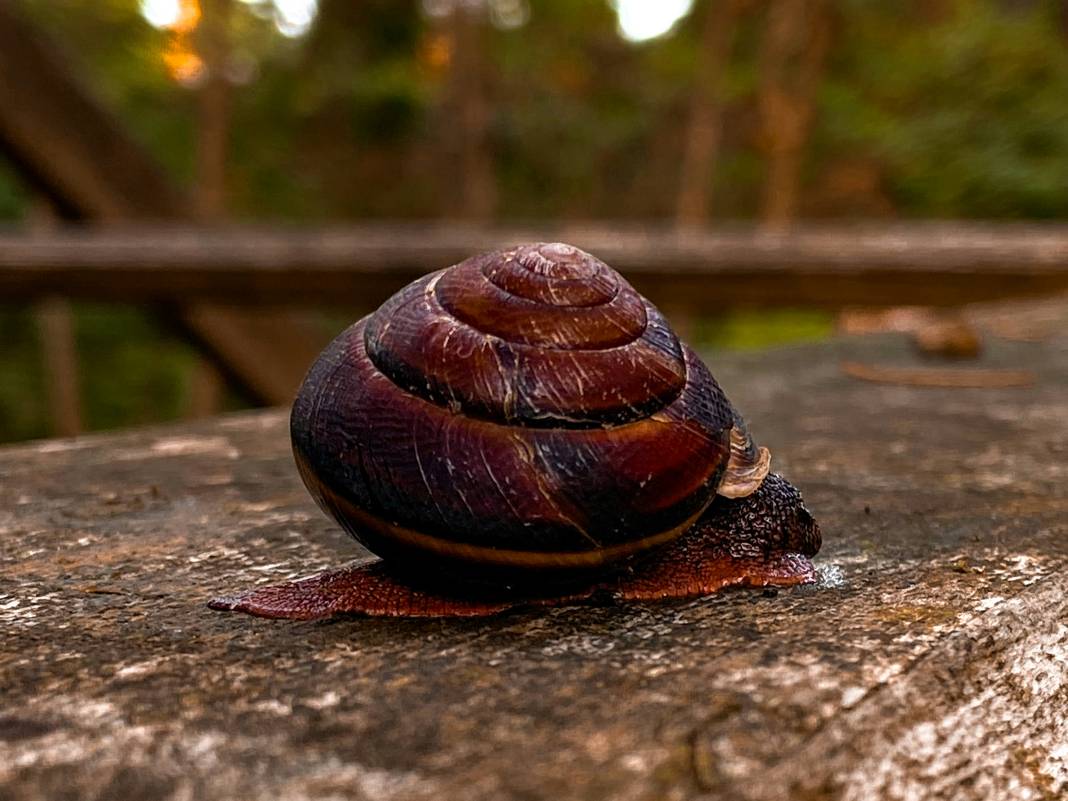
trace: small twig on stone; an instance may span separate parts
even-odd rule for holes
[[[1000,388],[1033,386],[1037,379],[1035,373],[1029,370],[1005,369],[910,367],[891,367],[844,361],[840,366],[843,373],[857,379],[878,383],[909,386],[955,388]]]

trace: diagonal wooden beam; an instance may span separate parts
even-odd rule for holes
[[[0,155],[6,156],[28,182],[46,196],[66,218],[104,223],[157,220],[188,221],[193,219],[193,202],[171,181],[157,162],[80,79],[59,47],[20,14],[12,0],[0,0]],[[284,380],[265,380],[265,365],[273,365],[281,376],[300,375],[322,346],[322,336],[297,316],[275,310],[266,322],[266,312],[214,307],[209,309],[173,304],[175,321],[256,399],[269,403],[287,403],[296,385]]]
[[[0,147],[23,175],[70,217],[97,221],[186,218],[191,206],[145,149],[132,139],[117,119],[107,111],[68,63],[56,44],[46,38],[17,13],[12,0],[0,0]]]

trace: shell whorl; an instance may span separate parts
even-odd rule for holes
[[[365,348],[375,366],[402,388],[425,399],[479,417],[511,425],[586,428],[627,423],[649,416],[678,398],[687,378],[682,347],[661,314],[605,263],[572,246],[556,243],[525,246],[475,257],[413,283],[392,298],[368,320],[365,330]]]

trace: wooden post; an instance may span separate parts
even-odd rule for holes
[[[36,310],[36,317],[42,352],[50,422],[53,433],[59,436],[75,436],[84,430],[80,399],[80,384],[76,351],[73,315],[69,302],[59,297],[51,297],[39,303]]]
[[[36,304],[35,315],[41,352],[42,370],[45,380],[50,429],[56,436],[74,436],[84,431],[74,317],[71,304],[63,298],[49,295]],[[55,229],[57,220],[56,210],[46,197],[38,195],[33,199],[26,216],[26,223],[33,236],[46,235]]]
[[[225,383],[223,376],[210,361],[199,357],[187,377],[187,383],[182,412],[185,419],[195,419],[209,417],[218,413],[221,407]]]

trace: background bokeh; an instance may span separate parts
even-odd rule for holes
[[[81,79],[180,182],[196,191],[204,221],[321,223],[381,219],[460,219],[485,223],[604,219],[686,225],[908,218],[1058,219],[1068,213],[1068,2],[1057,0],[334,0],[16,0],[19,9],[60,45]],[[105,428],[188,416],[200,357],[145,309],[76,303],[73,315],[86,428]],[[0,305],[0,441],[50,434],[33,309]],[[834,322],[827,314],[799,311],[703,318],[694,333],[707,345],[747,347],[829,335]],[[0,219],[11,225],[33,225],[42,203],[0,156]],[[225,388],[216,407],[239,408],[249,400]],[[336,331],[344,314],[321,322]]]

